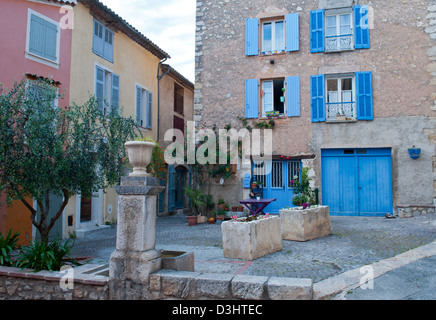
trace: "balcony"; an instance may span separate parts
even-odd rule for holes
[[[326,52],[332,52],[341,51],[352,50],[354,49],[353,42],[353,35],[351,34],[345,34],[347,35],[330,36],[326,36]]]
[[[355,102],[351,101],[352,102],[344,102],[328,103],[326,104],[327,108],[327,121],[354,121],[356,117],[355,110]]]

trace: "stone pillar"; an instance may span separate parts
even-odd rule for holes
[[[161,269],[162,262],[159,253],[155,248],[157,200],[157,195],[165,188],[159,185],[157,179],[150,177],[132,177],[123,177],[121,181],[121,186],[115,187],[118,197],[117,211],[118,215],[116,249],[112,254],[110,258],[109,269],[109,285],[110,299],[127,300],[147,299],[150,297],[149,290],[149,282],[150,274]]]

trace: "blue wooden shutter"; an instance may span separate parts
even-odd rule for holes
[[[368,15],[368,8],[367,4],[362,6],[354,6],[353,9],[354,15],[355,33],[354,37],[355,41],[355,49],[366,49],[370,48],[369,26]]]
[[[259,47],[259,23],[257,18],[252,18],[254,19],[246,19],[245,39],[246,41],[245,46],[246,44],[246,56],[251,56],[258,55]]]
[[[120,104],[120,78],[118,75],[114,74],[112,74],[112,83],[111,102],[111,111],[118,112]]]
[[[289,117],[300,116],[300,77],[296,76],[290,76],[286,78],[286,94],[287,112],[287,116]]]
[[[105,91],[104,93],[105,87],[104,85],[105,81],[105,71],[101,68],[97,66],[96,69],[96,79],[95,90],[95,94],[100,111],[104,113],[104,107],[105,103],[104,101]]]
[[[137,125],[142,127],[143,125],[143,119],[142,115],[143,115],[142,90],[141,88],[137,86],[136,89],[136,123]]]
[[[290,14],[286,15],[285,19],[286,23],[286,51],[290,52],[299,50],[299,14],[297,13],[292,13],[294,14]]]
[[[57,25],[47,21],[45,21],[45,44],[44,57],[52,61],[57,61],[57,45],[58,33],[58,29]]]
[[[310,39],[311,53],[324,52],[325,48],[324,39],[324,8],[323,9],[311,11],[310,16]]]
[[[357,120],[373,120],[373,101],[372,78],[372,72],[356,72],[355,77],[356,75],[356,98]]]
[[[103,57],[107,60],[111,62],[113,62],[114,49],[113,44],[113,32],[108,29],[105,26],[104,31],[104,36],[103,53]]]
[[[95,20],[94,21],[94,25],[93,44],[93,49],[95,53],[101,56],[103,56],[104,48],[104,28],[102,24]]]
[[[257,79],[249,79],[245,81],[245,116],[247,119],[250,118],[258,118],[259,111],[258,96],[258,89],[259,85]]]
[[[152,107],[153,103],[152,98],[152,92],[148,91],[146,91],[146,117],[145,121],[146,123],[145,127],[148,129],[152,129]]]
[[[35,54],[39,56],[55,62],[57,61],[57,47],[58,29],[57,25],[43,19],[37,16],[32,14],[30,21],[29,48],[29,52]]]
[[[315,76],[311,76],[311,114],[312,122],[321,122],[326,120],[325,109],[325,75],[317,75]]]

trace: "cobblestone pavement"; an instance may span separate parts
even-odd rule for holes
[[[195,271],[203,272],[259,275],[285,277],[309,278],[316,282],[320,281],[350,270],[388,258],[429,243],[436,240],[436,215],[431,215],[400,219],[395,219],[360,217],[331,217],[332,235],[306,242],[299,242],[283,240],[283,250],[252,261],[247,261],[224,258],[222,248],[221,225],[199,224],[193,227],[188,226],[184,215],[177,214],[172,216],[157,218],[156,237],[156,248],[159,249],[194,252],[195,258]],[[82,239],[77,239],[73,251],[74,256],[91,256],[94,263],[108,263],[108,259],[115,248],[116,226],[104,229]]]

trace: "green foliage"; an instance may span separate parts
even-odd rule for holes
[[[191,203],[194,208],[196,214],[198,214],[198,209],[203,206],[206,205],[206,198],[202,191],[198,188],[194,188],[184,187],[184,191],[187,196],[191,201]]]
[[[68,108],[54,107],[54,99],[60,99],[50,81],[40,80],[33,81],[29,86],[24,80],[6,92],[0,84],[0,169],[0,191],[6,194],[8,203],[20,199],[31,213],[32,222],[41,234],[43,242],[47,242],[49,232],[67,204],[71,195],[78,193],[88,198],[99,190],[118,184],[125,167],[123,159],[126,154],[124,143],[130,138],[135,138],[135,121],[131,118],[124,118],[121,111],[103,112],[94,96],[82,105],[74,104]],[[48,222],[49,200],[51,195],[61,196],[64,200],[56,215]],[[41,210],[41,218],[37,222],[36,211],[26,198],[34,198]]]
[[[17,267],[32,269],[36,272],[43,270],[56,271],[60,271],[62,266],[68,263],[76,265],[80,265],[70,253],[73,246],[73,244],[70,245],[67,240],[63,245],[60,240],[56,239],[48,244],[44,242],[32,242],[30,246],[24,247],[21,250],[18,256]]]
[[[16,233],[12,234],[12,228],[8,233],[5,238],[4,235],[0,233],[0,265],[5,266],[11,266],[12,264],[11,258],[10,256],[11,252],[15,249],[17,241],[18,241],[19,233]]]
[[[291,181],[291,185],[293,189],[293,192],[295,195],[292,200],[292,203],[297,206],[300,206],[304,204],[315,204],[315,194],[314,190],[310,186],[310,182],[311,178],[308,177],[308,170],[310,170],[306,167],[302,169],[301,176],[300,180],[296,175]]]

